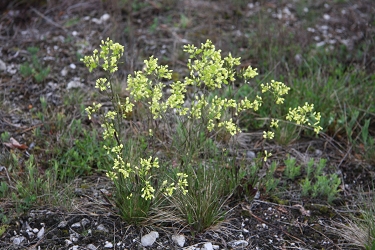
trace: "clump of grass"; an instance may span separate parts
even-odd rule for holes
[[[37,161],[33,155],[30,155],[26,161],[20,163],[16,155],[11,153],[13,159],[16,164],[8,168],[9,172],[9,177],[8,181],[1,181],[0,188],[0,196],[3,198],[8,198],[16,201],[17,206],[16,209],[19,213],[26,211],[37,204],[56,205],[60,206],[64,204],[65,208],[69,208],[69,194],[66,189],[62,188],[63,184],[58,179],[58,165],[54,165],[52,168],[45,171],[44,175],[39,174],[40,170],[38,167]],[[19,172],[20,168],[24,168],[26,172]],[[22,163],[22,166],[18,165]],[[62,193],[63,190],[66,193]]]
[[[359,201],[357,206],[359,215],[361,216],[357,217],[353,214],[348,218],[345,218],[345,223],[339,222],[334,222],[332,227],[328,227],[333,234],[337,235],[343,239],[344,243],[342,245],[350,247],[357,247],[368,250],[371,250],[375,248],[375,208],[374,197],[373,193],[368,195],[360,195],[358,201]]]
[[[39,48],[35,47],[30,47],[26,49],[31,55],[31,60],[32,61],[23,63],[20,67],[20,72],[22,76],[27,77],[33,77],[38,83],[41,82],[47,78],[50,71],[50,67],[49,66],[47,67],[43,65],[38,57]]]
[[[219,175],[217,169],[213,166],[205,166],[201,166],[191,167],[188,176],[189,176],[187,180],[189,184],[186,194],[179,192],[172,196],[167,197],[169,203],[174,205],[169,210],[175,217],[179,218],[182,224],[189,227],[194,232],[201,232],[225,219],[225,216],[228,211],[223,210],[226,203],[225,188],[225,179]]]

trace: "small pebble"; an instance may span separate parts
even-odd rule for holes
[[[58,228],[65,228],[68,224],[68,222],[66,221],[62,221],[58,224]]]
[[[97,226],[97,230],[107,233],[109,232],[107,228],[102,224],[101,224]]]
[[[184,235],[172,235],[172,241],[180,247],[183,247],[185,243],[185,239],[186,240]]]
[[[86,247],[87,249],[91,250],[95,250],[98,248],[96,246],[92,244],[88,244]]]
[[[91,222],[90,221],[90,220],[86,218],[85,218],[81,220],[81,225],[84,227]]]
[[[113,246],[114,245],[110,242],[106,241],[104,247],[105,248],[112,248]]]
[[[150,233],[143,236],[142,235],[141,242],[142,246],[146,247],[149,246],[153,245],[153,244],[159,236],[158,232],[154,231],[151,231]]]

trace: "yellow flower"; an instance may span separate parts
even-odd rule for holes
[[[278,126],[278,122],[280,121],[273,119],[272,118],[270,127],[272,127],[277,128]]]
[[[274,137],[274,132],[270,131],[263,131],[263,138],[268,139],[273,139]]]
[[[146,185],[141,189],[142,193],[141,197],[145,199],[146,200],[150,200],[154,198],[154,194],[155,190],[151,185],[149,181],[145,181],[144,185]]]
[[[264,161],[267,161],[268,157],[272,156],[272,153],[268,153],[266,149],[264,152],[265,156],[264,157]]]

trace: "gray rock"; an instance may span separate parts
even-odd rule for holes
[[[247,151],[246,154],[247,159],[251,159],[249,160],[256,158],[256,156],[255,152],[251,151]]]

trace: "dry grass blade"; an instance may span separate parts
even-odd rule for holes
[[[345,243],[341,243],[342,247],[350,249],[353,249],[354,245],[356,247],[364,248],[373,240],[368,231],[368,230],[364,224],[358,223],[348,220],[346,224],[338,222],[333,222],[332,227],[329,227],[335,235],[337,235],[344,239]]]

